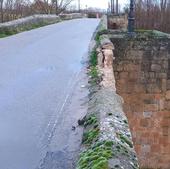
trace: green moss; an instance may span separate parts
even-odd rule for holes
[[[97,123],[97,119],[96,115],[93,114],[91,115],[87,118],[85,119],[84,126],[87,127],[89,125],[96,124]],[[96,127],[95,126],[95,128],[96,128]]]
[[[98,76],[98,72],[96,67],[92,66],[90,72],[91,77],[93,78],[97,78]]]
[[[99,128],[94,128],[96,129],[92,129],[86,132],[84,132],[83,136],[82,143],[86,144],[90,144],[95,140],[98,138],[99,132]]]
[[[98,71],[96,67],[95,66],[91,66],[89,74],[91,77],[90,81],[88,81],[92,84],[90,85],[96,85],[97,84],[99,80]]]
[[[97,44],[97,47],[100,43],[100,35],[101,34],[97,33],[95,39],[95,40]]]
[[[127,144],[128,144],[130,148],[133,148],[133,144],[132,143],[127,136],[124,136],[121,132],[119,135],[121,140]]]
[[[125,124],[128,124],[127,120],[123,120]]]
[[[91,146],[85,151],[80,154],[80,158],[78,162],[77,168],[75,169],[108,169],[108,160],[113,157],[113,153],[112,149],[113,143],[112,141],[100,141]]]
[[[105,141],[104,145],[107,147],[112,147],[113,145],[113,141]]]
[[[6,34],[2,33],[0,33],[0,38],[3,38],[7,36]]]

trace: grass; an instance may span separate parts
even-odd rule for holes
[[[90,58],[89,65],[90,63],[90,69],[89,74],[91,77],[90,81],[89,82],[93,85],[97,84],[99,80],[98,71],[97,66],[96,68],[97,64],[97,53],[95,48],[91,53]]]
[[[97,33],[95,39],[97,46],[100,44],[100,35],[101,34]]]
[[[97,53],[95,48],[91,53],[90,56],[90,66],[97,66]]]
[[[98,77],[98,72],[96,67],[94,66],[92,66],[90,70],[90,73],[89,73],[91,77],[92,79],[93,77],[93,79]]]

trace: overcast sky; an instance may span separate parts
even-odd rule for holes
[[[107,9],[108,5],[108,2],[110,2],[110,0],[80,0],[81,4],[81,8],[86,8],[86,4],[88,8],[89,7],[94,7],[98,8]],[[126,3],[130,0],[119,0],[119,4],[121,5],[122,8],[125,4],[128,4]],[[76,4],[76,1],[77,1],[78,3],[78,0],[74,0]]]

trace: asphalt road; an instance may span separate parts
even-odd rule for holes
[[[46,169],[70,169],[74,168],[74,161],[81,141],[81,128],[76,127],[75,131],[71,130],[72,125],[76,126],[77,120],[85,114],[86,108],[85,99],[87,95],[87,89],[80,86],[87,83],[85,72],[85,66],[82,62],[82,58],[87,58],[88,47],[92,36],[99,22],[97,19],[77,19],[63,22],[47,26],[26,32],[21,33],[7,38],[0,39],[0,125],[0,169],[33,169],[37,168]]]

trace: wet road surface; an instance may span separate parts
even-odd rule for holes
[[[74,161],[80,146],[82,129],[77,126],[75,131],[72,130],[72,125],[76,126],[78,119],[86,113],[87,105],[86,105],[88,90],[85,88],[80,87],[88,82],[85,73],[85,65],[82,64],[82,58],[86,59],[90,40],[99,22],[97,19],[78,19],[71,20],[25,32],[6,38],[0,39],[0,125],[0,169],[70,169],[74,168]]]

